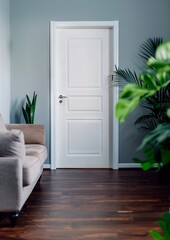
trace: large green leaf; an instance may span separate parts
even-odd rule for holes
[[[156,53],[156,58],[157,60],[166,61],[170,61],[170,42],[168,41],[163,43],[157,48]]]
[[[156,58],[153,58],[153,57],[149,59],[148,64],[149,66],[154,68],[158,70],[160,70],[166,72],[170,72],[170,42],[165,42],[159,46],[156,51]]]
[[[116,111],[116,117],[119,118],[120,122],[122,122],[126,119],[127,115],[131,112],[137,107],[139,103],[142,98],[152,96],[155,92],[155,90],[149,90],[143,87],[141,87],[135,84],[127,84],[123,89],[123,90],[121,93],[118,103],[117,102],[115,113]]]
[[[128,115],[130,111],[131,112],[135,109],[139,102],[139,98],[137,97],[132,100],[128,101],[124,99],[119,100],[119,101],[116,106],[116,117],[119,118],[120,122],[124,122],[124,121]]]
[[[159,232],[155,230],[151,230],[150,232],[150,236],[154,238],[156,240],[170,240],[170,214],[169,212],[165,212],[167,213],[164,213],[161,220],[156,223],[159,224],[161,228],[162,232],[163,233],[159,233]]]
[[[150,231],[150,236],[156,240],[167,240],[163,237],[162,237],[160,233],[155,230],[151,230],[153,231]]]
[[[146,135],[141,144],[138,148],[138,150],[141,150],[147,146],[150,145],[154,146],[155,145],[159,145],[161,144],[169,138],[170,138],[170,123],[166,123],[168,124],[162,124],[158,125],[156,129],[155,129],[147,135]]]
[[[144,87],[150,90],[158,90],[158,86],[159,86],[156,78],[154,73],[149,70],[147,71],[146,71],[141,74],[140,73],[140,78],[143,83]]]

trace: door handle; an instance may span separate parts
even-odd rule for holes
[[[60,99],[67,98],[67,96],[59,95],[58,99],[59,98]]]

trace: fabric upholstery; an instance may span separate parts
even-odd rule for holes
[[[26,147],[26,155],[29,156],[34,156],[38,157],[42,165],[44,163],[47,157],[47,149],[44,145],[36,144],[27,144],[25,145]]]
[[[6,124],[7,129],[4,128],[4,123],[2,118],[0,116],[0,182],[0,212],[9,212],[20,211],[31,193],[41,175],[43,171],[43,163],[46,159],[47,155],[47,150],[45,146],[45,129],[43,125],[21,124]],[[27,156],[26,153],[26,143],[28,144],[27,149]]]
[[[4,122],[2,115],[0,113],[0,131],[4,131],[7,130],[7,129]]]
[[[30,156],[26,156],[24,161],[23,164],[23,186],[27,186],[33,183],[35,179],[36,179],[40,172],[41,166],[39,159],[36,157]]]
[[[0,157],[0,212],[11,211],[16,211],[20,210],[22,194],[22,184],[23,186],[22,179],[22,161],[20,158],[16,157]]]
[[[20,130],[24,133],[25,143],[28,144],[39,144],[44,145],[45,143],[45,130],[44,125],[40,124],[6,124],[6,126],[8,130],[12,129],[16,129]]]
[[[0,131],[0,157],[5,157],[9,156],[18,157],[22,159],[24,159],[25,155],[25,145],[23,132],[22,132],[19,130],[13,130],[9,131],[5,130],[7,131]]]
[[[36,184],[38,180],[42,174],[43,170],[43,168],[41,165],[41,169],[38,175],[34,180],[35,181],[31,182],[33,183],[27,186],[24,186],[22,189],[22,197],[21,202],[21,206],[20,210],[31,193]]]

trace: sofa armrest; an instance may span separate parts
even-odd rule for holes
[[[6,124],[6,127],[8,130],[15,129],[21,130],[24,134],[25,143],[28,144],[40,144],[44,145],[45,143],[45,129],[44,125],[40,124]]]
[[[22,170],[22,161],[20,158],[12,157],[0,157],[0,210],[1,212],[6,211],[19,211],[21,207],[22,200],[21,196],[22,196],[23,183]]]

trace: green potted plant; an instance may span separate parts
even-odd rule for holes
[[[142,73],[139,78],[142,82],[142,86],[135,84],[130,84],[126,85],[123,89],[116,107],[116,115],[122,123],[129,113],[133,111],[138,105],[141,100],[152,96],[161,90],[163,90],[169,85],[170,81],[170,42],[165,42],[158,47],[156,51],[155,58],[151,57],[148,62],[148,66],[150,66],[154,71],[147,70]],[[170,138],[170,123],[166,123],[162,124],[158,124],[156,128],[146,135],[139,149],[145,149],[146,160],[140,160],[136,159],[136,161],[140,162],[143,169],[148,170],[156,164],[157,169],[159,170],[163,167],[167,166],[170,161],[170,152],[169,148]],[[170,213],[166,212],[163,216],[163,219],[157,222],[161,227],[163,233],[162,234],[154,230],[150,231],[150,236],[157,240],[170,240]],[[170,116],[170,109],[168,109],[167,114],[168,119]],[[170,102],[167,102],[167,107],[170,107]]]
[[[136,119],[135,124],[136,125],[138,126],[138,130],[143,133],[146,133],[151,131],[156,128],[158,124],[170,122],[170,118],[168,118],[166,114],[168,106],[168,104],[170,101],[170,84],[165,87],[165,88],[161,89],[152,96],[150,96],[146,98],[141,102],[140,107],[144,108],[146,113]],[[148,70],[153,72],[152,73],[154,74],[154,68],[151,66],[147,64],[148,59],[151,57],[155,58],[155,54],[156,50],[161,43],[164,42],[162,38],[157,37],[155,38],[151,38],[147,39],[144,43],[141,44],[140,49],[139,55],[144,64]],[[116,85],[120,85],[130,83],[135,84],[141,86],[143,86],[143,81],[137,75],[135,71],[131,71],[130,69],[124,69],[116,68],[115,75],[116,79],[115,83]]]
[[[143,82],[142,86],[132,83],[125,86],[122,91],[118,102],[116,108],[116,115],[122,123],[128,114],[136,108],[141,100],[150,97],[154,96],[156,93],[165,88],[169,85],[170,81],[170,42],[165,42],[159,46],[156,52],[155,58],[151,57],[148,62],[148,66],[150,66],[155,71],[148,70],[144,71],[138,78]],[[168,159],[169,149],[166,148],[167,142],[167,138],[165,142],[162,136],[166,136],[165,129],[167,134],[170,123],[165,123],[161,125],[158,125],[157,128],[145,137],[140,147],[138,148],[142,149],[146,148],[145,153],[147,160],[143,161],[135,159],[136,162],[141,162],[143,169],[147,170],[151,168],[156,163],[159,170],[163,166],[167,164],[169,160]],[[159,157],[162,151],[164,157]],[[170,106],[170,102],[167,103],[167,107]]]
[[[36,95],[34,91],[32,101],[30,99],[28,95],[26,95],[26,100],[27,100],[25,108],[23,106],[22,109],[23,115],[26,123],[29,124],[34,124],[34,120],[36,105],[37,97],[37,93]]]

